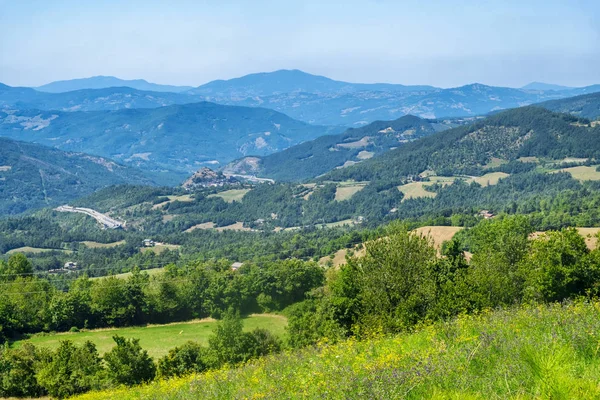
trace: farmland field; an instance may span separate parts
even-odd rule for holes
[[[484,175],[480,177],[471,177],[467,179],[467,183],[476,182],[480,184],[481,186],[485,187],[489,185],[496,185],[500,179],[505,178],[509,176],[509,174],[501,172],[495,172],[489,173]]]
[[[167,196],[169,200],[153,205],[152,208],[153,210],[158,209],[163,207],[167,204],[177,201],[184,202],[190,202],[194,200],[192,196],[190,195],[182,195],[178,196],[172,195],[171,196]]]
[[[87,241],[79,242],[89,248],[110,248],[125,244],[125,240],[121,240],[121,241],[110,243],[102,243],[91,241]]]
[[[142,252],[154,252],[155,254],[159,254],[167,250],[177,250],[182,246],[178,245],[166,244],[161,243],[157,243],[155,246],[151,247],[144,247],[139,250]]]
[[[417,198],[422,198],[424,197],[433,198],[438,194],[436,193],[425,190],[424,186],[429,186],[434,183],[428,182],[412,182],[404,185],[398,186],[398,190],[400,190],[404,195],[403,201],[408,199]]]
[[[216,194],[212,194],[207,197],[218,197],[222,198],[225,202],[230,203],[235,202],[233,201],[241,202],[243,197],[251,190],[249,189],[233,189],[225,191]]]
[[[13,343],[17,347],[26,342],[39,346],[53,349],[58,347],[61,340],[70,340],[79,345],[88,340],[93,342],[97,347],[100,354],[104,354],[114,346],[113,335],[119,335],[128,338],[140,338],[140,344],[152,356],[156,358],[163,356],[172,348],[181,345],[190,340],[198,342],[203,345],[207,345],[209,337],[216,324],[216,320],[208,319],[162,325],[152,325],[141,327],[133,327],[109,329],[103,329],[73,333],[63,333],[48,335],[35,335],[29,339]],[[260,314],[243,319],[245,331],[249,331],[259,327],[267,329],[279,337],[284,335],[287,322],[286,318],[278,315]]]
[[[28,253],[34,254],[38,254],[46,252],[57,251],[68,253],[72,253],[72,251],[68,250],[58,249],[38,248],[26,246],[24,247],[16,248],[8,251],[6,254],[23,253],[27,254]]]
[[[444,242],[452,239],[456,233],[463,229],[462,227],[446,226],[426,226],[415,229],[416,234],[422,235],[426,237],[430,237],[434,242],[435,247],[439,250]]]
[[[342,201],[350,199],[352,196],[363,189],[364,189],[365,185],[361,184],[356,184],[358,185],[343,186],[339,186],[336,188],[335,199],[337,201]]]
[[[564,172],[568,172],[575,179],[581,181],[596,181],[600,180],[600,172],[596,170],[597,166],[576,166],[578,167],[566,168],[562,169],[558,171]]]

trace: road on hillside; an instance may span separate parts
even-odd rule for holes
[[[106,215],[96,211],[92,209],[79,207],[73,207],[68,205],[64,205],[56,208],[55,210],[61,212],[72,212],[85,214],[95,219],[100,223],[106,227],[110,229],[116,229],[124,227],[124,223],[116,220]]]

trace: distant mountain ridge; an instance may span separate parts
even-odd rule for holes
[[[151,83],[143,79],[129,80],[125,80],[111,76],[92,76],[94,77],[56,81],[40,86],[34,89],[42,92],[59,93],[84,89],[101,89],[113,87],[128,87],[140,90],[160,92],[171,92],[175,93],[182,92],[192,89],[192,86],[182,86],[166,85]]]
[[[228,80],[220,80],[212,81],[189,91],[189,93],[214,97],[261,96],[267,96],[285,93],[350,93],[360,91],[395,91],[399,92],[430,91],[437,88],[426,85],[420,85],[410,86],[398,84],[380,83],[369,84],[338,81],[326,77],[311,74],[298,70],[276,70],[278,71],[251,74]]]
[[[187,104],[201,101],[200,97],[196,97],[182,93],[160,92],[144,91],[128,87],[116,87],[97,89],[83,89],[58,93],[52,93],[42,92],[29,88],[0,85],[0,109],[4,107],[20,109],[32,109],[66,111],[89,111],[114,110],[140,108],[155,108],[178,104]]]
[[[0,138],[0,215],[23,213],[31,209],[58,205],[92,193],[97,190],[115,184],[154,184],[153,175],[144,173],[139,170],[118,164],[111,160],[87,154],[67,152],[36,144]]]
[[[0,110],[0,136],[39,143],[68,151],[84,152],[114,159],[127,165],[143,168],[150,171],[174,174],[170,183],[177,184],[192,172],[206,165],[220,165],[248,154],[266,155],[326,134],[337,133],[340,129],[310,125],[269,109],[227,106],[205,102],[148,109],[129,109],[113,111],[71,112],[28,110]]]
[[[567,90],[572,90],[577,88],[547,83],[539,82],[532,82],[522,87],[521,89],[528,90],[541,90],[545,91],[552,90],[558,91]]]

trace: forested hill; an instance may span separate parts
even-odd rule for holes
[[[408,115],[393,121],[377,121],[360,128],[351,128],[340,134],[323,136],[291,147],[283,151],[262,157],[247,157],[230,163],[224,170],[229,173],[250,174],[274,179],[278,181],[298,181],[313,178],[335,169],[358,163],[422,137],[463,124],[474,119],[435,120],[427,120]]]
[[[417,175],[429,170],[434,172],[438,175],[455,174],[481,175],[495,163],[500,164],[510,162],[504,168],[520,168],[517,160],[523,157],[546,157],[557,160],[567,157],[600,158],[600,126],[567,114],[560,114],[536,107],[524,107],[503,112],[468,126],[460,127],[425,137],[382,155],[357,165],[332,171],[323,178],[337,180],[354,179],[358,181],[373,180],[383,180],[391,183],[412,175]]]
[[[58,148],[62,150],[84,152],[114,159],[125,164],[153,171],[171,171],[175,173],[171,184],[180,184],[187,175],[204,165],[215,165],[228,162],[249,153],[263,155],[282,150],[295,144],[329,133],[336,133],[342,130],[309,125],[272,110],[257,108],[226,106],[206,102],[183,105],[176,105],[152,109],[129,109],[116,111],[68,112],[31,110],[25,111],[0,111],[0,135],[18,140],[30,141]]]
[[[57,205],[91,193],[106,186],[122,183],[152,184],[154,182],[140,171],[129,167],[125,167],[107,159],[80,153],[69,153],[35,144],[16,141],[0,137],[0,215],[23,213],[30,209]]]
[[[539,105],[552,111],[564,113],[569,113],[583,118],[596,119],[600,118],[600,93],[593,93],[564,99],[548,101],[540,104]]]

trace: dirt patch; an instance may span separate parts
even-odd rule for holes
[[[426,237],[430,237],[433,241],[435,246],[438,251],[441,249],[443,242],[448,241],[452,239],[456,233],[463,229],[462,227],[446,226],[426,226],[415,229],[413,232]]]

